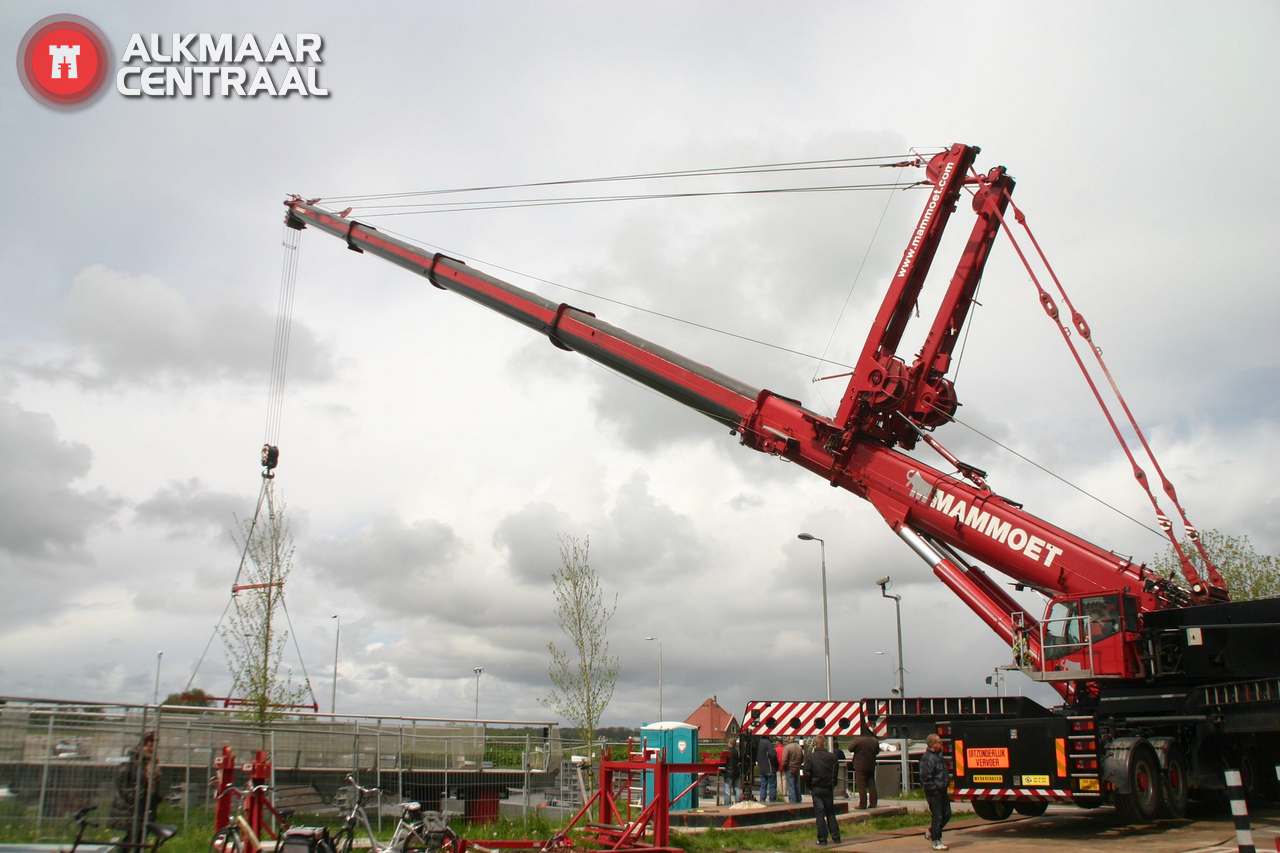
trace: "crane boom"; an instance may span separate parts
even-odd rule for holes
[[[885,304],[875,328],[835,419],[805,408],[799,401],[745,383],[603,321],[588,311],[551,301],[440,253],[433,253],[297,196],[286,200],[288,224],[299,229],[310,226],[344,240],[350,250],[379,256],[547,336],[556,347],[580,353],[665,395],[724,425],[749,448],[791,461],[872,503],[891,527],[977,615],[1010,644],[1023,637],[1031,661],[1042,662],[1038,621],[983,571],[964,560],[963,553],[1048,596],[1077,596],[1119,592],[1133,598],[1139,611],[1157,610],[1173,604],[1168,588],[1143,567],[1045,521],[991,490],[981,478],[974,484],[927,465],[893,446],[913,446],[922,425],[895,405],[919,412],[922,399],[955,409],[954,393],[946,398],[941,383],[954,339],[976,288],[1012,184],[1001,167],[981,178],[966,178],[977,148],[955,145],[929,167],[934,187]],[[915,365],[897,371],[901,383],[886,382],[885,367],[892,361],[906,316],[901,306],[915,301],[947,217],[966,181],[979,184],[974,203],[979,216],[937,320]],[[1129,675],[1137,665],[1131,654],[1123,669]],[[909,429],[891,424],[898,417]]]

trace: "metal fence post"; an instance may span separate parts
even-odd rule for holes
[[[192,749],[191,742],[191,723],[189,719],[186,724],[186,750],[185,771],[183,790],[183,827],[184,831],[188,828],[189,816],[190,794],[191,756]]]
[[[398,797],[401,803],[405,801],[403,785],[404,745],[404,735],[402,722],[397,727],[398,735],[397,752],[396,761],[398,785]]]
[[[213,745],[214,735],[212,724],[207,731],[207,759],[206,780],[204,786],[204,806],[206,810],[210,807],[211,799],[211,790],[213,779]]]
[[[276,767],[275,732],[273,727],[269,733],[269,751],[271,772],[270,781],[270,801],[273,808],[276,804]]]
[[[377,798],[378,806],[378,813],[377,817],[378,831],[381,835],[382,830],[383,810],[381,783],[381,747],[380,742],[382,731],[382,719],[378,717],[375,733],[374,767],[375,777],[375,786],[378,790]]]
[[[901,793],[905,795],[910,792],[910,783],[911,779],[910,774],[909,738],[903,738],[901,741]]]
[[[527,823],[528,813],[530,806],[531,765],[530,757],[531,739],[530,734],[526,731],[525,740],[525,745],[522,758],[523,776],[523,817]]]
[[[49,764],[53,749],[53,737],[54,715],[50,709],[47,725],[46,745],[45,746],[38,803],[36,835],[41,832],[45,808],[45,801],[48,784]]]

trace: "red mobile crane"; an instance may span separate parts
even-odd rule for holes
[[[988,817],[1006,817],[1018,795],[992,796],[991,791],[1035,789],[1038,802],[1063,798],[1089,807],[1113,800],[1137,818],[1182,811],[1190,789],[1222,787],[1215,769],[1227,761],[1259,763],[1252,775],[1259,786],[1280,752],[1280,667],[1273,650],[1280,639],[1280,600],[1232,603],[1221,577],[1205,553],[1203,577],[1179,547],[1183,579],[1166,578],[1037,517],[991,489],[983,471],[956,458],[931,435],[958,409],[956,390],[947,376],[954,347],[1010,202],[1015,183],[1002,166],[976,173],[977,147],[956,143],[926,163],[929,195],[833,418],[808,410],[798,400],[753,387],[598,319],[590,312],[540,297],[438,252],[434,254],[295,195],[286,200],[286,223],[298,230],[310,226],[343,239],[350,250],[382,257],[548,336],[555,346],[591,358],[711,417],[753,450],[787,459],[870,502],[892,528],[953,592],[1014,649],[1016,665],[1056,689],[1066,702],[1060,712],[1029,712],[1018,748],[973,745],[1019,734],[1006,715],[968,741],[976,758],[1004,749],[1004,762],[981,759],[981,778],[1001,783],[971,795]],[[934,322],[911,365],[895,354],[948,222],[963,192],[971,193],[975,221]],[[1048,597],[1044,619],[1037,619],[973,561],[983,563]],[[1055,760],[1047,774],[1020,767],[1019,762],[1043,763],[1043,749],[1033,756],[1022,746],[1033,742],[1053,746],[1071,743],[1070,762]],[[958,473],[948,474],[906,454],[921,440],[937,451]],[[955,730],[957,791],[969,791],[963,737]],[[1055,301],[1036,283],[1042,306],[1067,338]],[[1089,326],[1067,301],[1073,326],[1086,341]],[[951,719],[953,728],[992,723],[985,716]],[[1156,506],[1158,517],[1177,548],[1171,525]],[[1178,504],[1173,489],[1160,473],[1167,494]],[[1145,476],[1134,462],[1135,477],[1146,487]]]

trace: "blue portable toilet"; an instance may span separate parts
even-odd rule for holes
[[[682,722],[656,722],[643,726],[640,731],[641,743],[645,749],[663,749],[666,763],[693,763],[699,761],[698,727]],[[697,787],[671,803],[670,811],[689,810],[698,806]],[[691,773],[675,773],[670,775],[671,783],[670,795],[674,796],[693,783],[695,776]],[[652,801],[654,793],[653,773],[645,772],[645,803]]]

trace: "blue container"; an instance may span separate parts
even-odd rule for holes
[[[698,728],[685,722],[656,722],[642,727],[640,731],[641,745],[647,749],[663,749],[666,763],[693,763],[699,761]],[[692,810],[698,806],[697,787],[672,802],[670,811]],[[669,775],[671,780],[670,796],[674,796],[691,785],[695,777],[693,773],[674,773]],[[645,772],[645,793],[646,803],[652,801],[654,793],[653,773]]]

